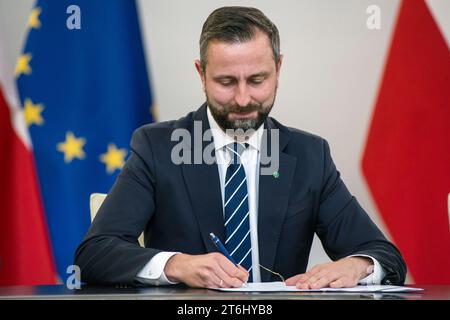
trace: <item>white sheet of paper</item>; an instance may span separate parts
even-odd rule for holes
[[[217,290],[229,292],[406,292],[421,291],[424,289],[418,288],[407,287],[399,286],[377,285],[370,285],[358,286],[350,288],[333,288],[311,289],[298,289],[294,286],[287,286],[282,282],[263,282],[259,283],[248,283],[240,288],[218,288],[214,290]]]

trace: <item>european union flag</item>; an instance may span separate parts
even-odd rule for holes
[[[126,0],[103,1],[83,0],[40,0],[35,4],[28,21],[29,32],[24,50],[16,65],[16,74],[25,117],[31,135],[38,175],[58,273],[62,280],[67,278],[66,268],[73,263],[73,256],[76,248],[90,225],[89,198],[91,193],[98,192],[107,193],[115,180],[129,153],[129,143],[133,131],[139,126],[152,121],[151,108],[152,101],[135,1]]]

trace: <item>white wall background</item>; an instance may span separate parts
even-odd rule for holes
[[[226,5],[245,5],[259,7],[279,28],[281,39],[281,49],[284,57],[278,94],[272,115],[285,124],[318,134],[329,141],[333,157],[348,187],[382,230],[389,234],[378,215],[361,174],[360,163],[365,139],[396,17],[400,4],[399,0],[291,0],[227,1],[195,0],[191,1],[173,0],[138,0],[148,64],[160,120],[178,118],[197,108],[204,100],[201,84],[194,68],[194,61],[199,55],[198,42],[203,22],[213,9]],[[5,46],[12,68],[22,46],[26,23],[33,0],[0,0],[0,27],[5,41],[0,45]],[[449,44],[450,37],[450,0],[427,0],[428,4]],[[366,26],[366,8],[370,5],[378,5],[381,10],[381,30],[369,30]],[[310,266],[329,260],[316,239],[311,255]]]

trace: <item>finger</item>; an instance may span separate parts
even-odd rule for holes
[[[326,266],[322,264],[318,264],[320,265],[315,265],[315,266],[305,273],[306,274],[310,276],[311,276],[321,271],[322,271],[322,269]]]
[[[323,268],[322,271],[321,271],[309,279],[308,280],[308,284],[309,282],[311,288],[315,289],[324,287],[329,285],[329,283],[339,278],[341,275],[331,268]]]
[[[302,274],[298,276],[296,280],[298,280],[293,284],[300,288],[301,287],[303,289],[308,289],[309,287],[308,279],[310,278],[306,275],[306,274]]]
[[[217,270],[220,269],[220,265],[219,261],[225,256],[219,253],[211,253],[206,256],[207,260],[204,261],[204,268],[201,273],[198,269],[199,275],[203,282],[203,287],[213,288],[224,287],[231,287],[231,281],[227,277],[225,273],[223,277]]]
[[[297,287],[295,288],[302,289],[310,289],[310,285],[306,282],[297,282],[295,286]]]
[[[325,269],[321,269],[323,270],[319,271],[308,278],[306,281],[310,286],[312,289],[312,285],[315,283],[325,275],[329,272]]]
[[[249,277],[249,273],[245,268],[240,265],[236,265],[238,266],[233,269],[229,270],[232,272],[231,275],[237,278],[243,282],[247,282],[247,281]],[[236,271],[237,268],[237,273]]]
[[[297,280],[295,284],[297,288],[306,289],[310,289],[313,282],[317,280],[317,276],[322,272],[323,272],[323,266],[321,265],[317,265],[307,272],[298,276]]]
[[[226,288],[227,286],[225,282],[213,272],[211,272],[211,273],[206,281],[206,287],[211,289],[214,288]]]
[[[312,289],[318,289],[330,286],[331,282],[335,281],[340,278],[340,275],[338,273],[334,272],[329,272],[325,273],[310,285]]]
[[[343,276],[338,279],[330,284],[330,287],[337,288],[344,288],[355,287],[358,283],[357,281],[353,281],[352,279],[347,276]]]
[[[299,274],[297,275],[296,275],[287,279],[286,278],[285,284],[289,286],[294,286],[299,280],[301,276],[302,278],[303,274]]]
[[[216,265],[218,266],[214,269],[214,271],[219,278],[223,280],[223,285],[227,287],[242,287],[243,283],[244,283],[241,279],[234,277],[230,277],[230,275],[226,272],[224,271],[220,265]]]
[[[311,269],[305,273],[304,272],[304,277],[301,277],[300,281],[306,281],[312,277],[313,277],[319,273],[321,272],[324,267],[323,265],[316,265]]]
[[[240,265],[238,265],[238,268],[246,274],[246,276],[243,282],[248,282],[248,279],[250,274],[245,268]]]
[[[236,267],[233,263],[229,261],[229,259],[222,255],[217,257],[216,261],[217,263],[217,267],[215,271],[220,278],[227,282],[230,286],[237,287],[241,287],[244,282],[248,279],[248,272],[243,268]]]
[[[331,282],[330,285],[331,288],[339,288],[350,287],[352,286],[348,284],[347,277],[343,276],[341,277],[340,277],[334,281]]]
[[[285,281],[286,283],[286,285],[295,285],[298,283],[306,283],[308,278],[308,275],[304,273],[303,274],[299,274],[290,278]]]
[[[341,279],[340,278],[336,280],[331,282],[330,285],[331,288],[341,288],[343,287],[343,283]]]
[[[223,271],[231,278],[238,278],[241,282],[245,282],[248,278],[248,273],[243,267],[239,268],[239,266],[237,267],[227,258],[225,256],[221,256],[218,260],[220,266]]]
[[[305,273],[304,275],[300,276],[296,284],[295,284],[297,288],[304,289],[316,289],[313,287],[313,283],[317,282],[321,277],[327,273],[327,269],[321,268],[317,268],[313,270],[315,271],[310,270],[313,272]]]

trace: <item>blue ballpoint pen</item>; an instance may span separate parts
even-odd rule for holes
[[[214,235],[214,233],[210,233],[210,236],[214,244],[219,251],[224,255],[237,267],[237,264],[231,256],[227,250],[221,242],[219,238]]]

